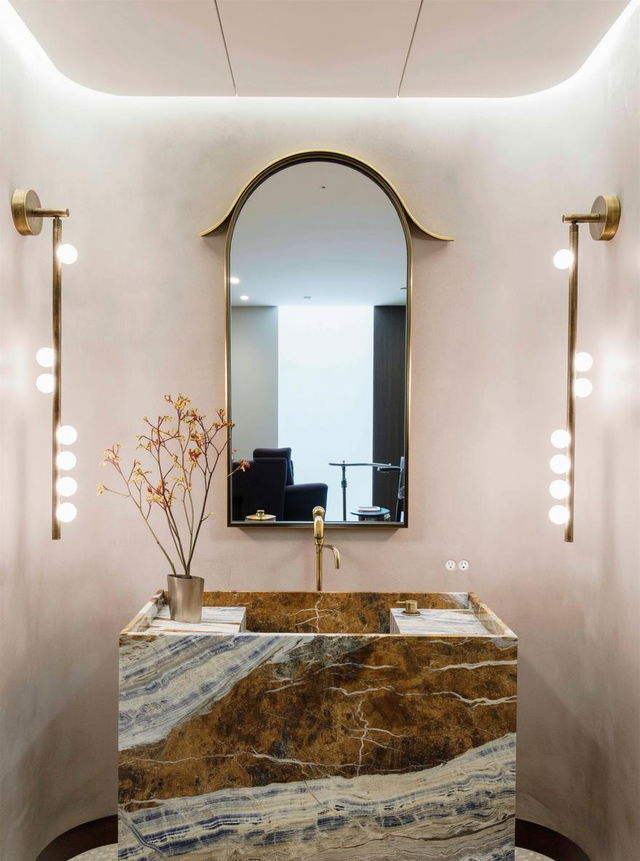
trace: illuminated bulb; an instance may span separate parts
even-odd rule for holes
[[[56,517],[60,522],[67,523],[73,521],[78,513],[75,505],[69,502],[65,502],[58,505],[56,509]]]
[[[43,373],[38,376],[36,380],[36,386],[39,391],[43,393],[49,393],[53,392],[54,388],[54,376],[50,373]]]
[[[560,249],[553,255],[553,263],[556,268],[560,270],[567,270],[573,265],[574,259],[574,255],[572,251],[568,249]]]
[[[61,451],[56,457],[56,464],[59,469],[65,471],[72,470],[75,466],[77,461],[76,456],[72,451]]]
[[[240,283],[240,278],[236,276],[230,276],[229,280],[231,285],[236,285]]]
[[[548,515],[551,522],[557,525],[563,525],[569,522],[570,517],[570,513],[567,507],[563,505],[555,505],[550,508]]]
[[[58,479],[56,483],[56,490],[59,495],[63,497],[69,497],[75,494],[78,486],[76,480],[69,476],[65,476]]]
[[[570,485],[568,481],[562,479],[558,479],[551,482],[549,486],[549,490],[552,497],[559,500],[565,499],[569,496],[570,490]]]
[[[78,250],[71,244],[65,243],[58,246],[57,255],[59,261],[64,264],[71,264],[77,261],[78,257]]]
[[[248,299],[251,298],[247,295],[244,294],[239,296],[240,300],[245,302],[250,300]]]
[[[587,372],[593,367],[593,358],[589,352],[578,352],[574,358],[574,369],[579,372]]]
[[[574,381],[573,391],[575,396],[579,398],[584,398],[589,396],[593,390],[593,386],[590,380],[587,378],[581,377],[583,378],[576,378]]]
[[[74,427],[70,425],[62,425],[57,429],[56,438],[59,443],[65,445],[69,445],[75,443],[78,437],[78,433]]]
[[[44,368],[49,368],[53,367],[54,361],[54,350],[50,347],[40,347],[36,353],[36,360],[39,365]]]
[[[551,457],[549,464],[552,471],[556,474],[568,474],[570,463],[568,456],[563,454],[558,454]]]
[[[550,438],[553,446],[558,449],[565,448],[569,445],[571,439],[571,435],[567,430],[563,429],[557,429],[552,433]]]

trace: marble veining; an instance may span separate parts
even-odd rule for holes
[[[228,607],[247,609],[247,626],[263,629],[232,633],[167,633],[153,627],[153,614],[146,608],[142,620],[122,632],[120,648],[121,702],[120,723],[119,858],[134,861],[161,858],[227,861],[433,859],[440,861],[512,861],[514,854],[517,639],[476,596],[418,594],[419,605],[445,615],[449,625],[409,636],[389,634],[389,611],[397,594],[361,593],[229,593]],[[290,630],[275,633],[267,607],[272,606]],[[225,593],[207,593],[208,607],[222,606]],[[469,632],[471,616],[485,633]],[[450,617],[466,616],[465,629]],[[164,616],[163,595],[155,601]]]
[[[247,607],[247,629],[263,633],[344,633],[348,634],[389,633],[389,609],[400,600],[413,599],[418,600],[418,606],[431,609],[473,609],[478,615],[478,608],[471,606],[469,593],[427,593],[399,592],[383,593],[359,592],[353,593],[314,592],[205,592],[205,603],[212,605],[241,605]]]
[[[196,633],[220,633],[233,634],[246,629],[246,607],[203,607],[201,623],[182,623],[171,619],[168,605],[163,605],[158,608],[157,614],[149,621],[148,630],[169,633],[191,634]]]
[[[487,629],[472,610],[419,609],[419,615],[405,614],[402,609],[391,608],[390,633],[436,635],[457,634],[467,636],[487,636]]]
[[[237,681],[265,662],[277,664],[301,639],[247,634],[243,636],[200,637],[195,635],[187,635],[177,638],[166,638],[157,635],[126,640],[120,646],[120,680],[119,747],[125,749],[162,739],[178,723],[201,712],[213,703],[227,695]]]
[[[120,860],[141,861],[154,857],[149,848],[191,859],[215,858],[220,861],[257,858],[266,861],[324,858],[328,859],[411,858],[448,859],[513,859],[512,787],[515,776],[515,737],[510,734],[471,750],[441,766],[392,776],[368,775],[348,779],[337,777],[239,789],[227,789],[193,798],[172,798],[123,814],[120,841]]]
[[[117,861],[117,856],[118,848],[117,844],[112,844],[91,850],[74,857],[71,861]],[[515,855],[515,861],[553,861],[549,857],[530,850],[516,848]],[[396,857],[400,858],[402,857],[399,853]],[[405,853],[405,858],[408,857]]]

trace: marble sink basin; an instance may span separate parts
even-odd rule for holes
[[[514,858],[517,637],[474,594],[465,593],[206,592],[202,623],[196,626],[170,622],[164,592],[157,593],[120,635],[120,711],[119,858],[135,861],[165,857],[217,861],[353,861],[357,859],[430,859],[437,861],[509,861]],[[396,601],[416,599],[420,616],[399,616]]]

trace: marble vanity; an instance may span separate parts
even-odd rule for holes
[[[317,861],[416,859],[439,861],[514,861],[517,637],[472,593],[433,593],[206,592],[202,623],[191,626],[170,621],[164,592],[159,592],[123,631],[120,638],[119,817],[119,860],[136,861],[177,858],[193,861]],[[407,617],[395,603],[404,599],[416,599],[421,614]]]

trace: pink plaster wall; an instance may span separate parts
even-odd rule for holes
[[[76,824],[115,811],[117,632],[166,577],[162,559],[130,511],[113,498],[95,498],[103,447],[132,439],[142,415],[160,408],[163,393],[187,391],[200,406],[224,404],[223,238],[200,239],[198,232],[219,218],[243,184],[268,161],[301,148],[329,148],[350,152],[372,163],[394,183],[422,223],[457,237],[452,245],[415,241],[413,325],[411,528],[397,532],[337,534],[344,567],[327,575],[329,589],[474,589],[521,637],[518,814],[557,829],[583,845],[595,861],[632,861],[640,838],[635,812],[638,795],[640,678],[638,673],[639,379],[638,13],[613,34],[572,81],[539,95],[509,100],[372,100],[132,99],[104,96],[71,84],[48,65],[3,1],[0,94],[0,177],[6,204],[0,208],[1,538],[2,707],[0,711],[2,858],[30,861],[49,840]],[[72,209],[64,235],[80,249],[80,261],[65,272],[64,419],[78,427],[78,517],[57,544],[48,539],[49,400],[35,390],[34,350],[49,339],[49,236],[21,239],[10,224],[9,194],[22,185],[36,188],[44,203]],[[551,430],[563,424],[566,333],[566,277],[551,267],[551,254],[567,240],[560,213],[584,209],[603,191],[621,195],[624,219],[614,243],[595,244],[583,233],[580,347],[595,354],[595,395],[578,406],[576,543],[568,546],[547,518]],[[313,580],[312,540],[301,531],[260,534],[225,527],[222,481],[214,498],[219,514],[203,539],[198,566],[210,588],[308,588]],[[468,573],[446,573],[444,560],[465,557],[472,563]]]

